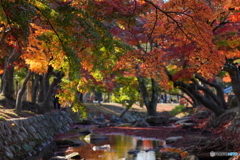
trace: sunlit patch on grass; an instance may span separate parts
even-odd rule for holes
[[[0,100],[1,100],[5,99],[5,95],[4,97],[3,94],[0,94]]]
[[[10,117],[17,117],[19,116],[15,113],[13,109],[6,109],[8,110],[4,110],[4,114],[8,115]]]
[[[29,117],[27,116],[32,116],[37,115],[33,112],[31,111],[27,111],[26,110],[22,111],[22,113],[18,116]]]
[[[7,119],[5,117],[1,116],[0,117],[0,121],[5,121]]]

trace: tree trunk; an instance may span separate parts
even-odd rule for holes
[[[37,99],[37,94],[39,86],[39,82],[40,76],[39,75],[35,73],[35,77],[34,75],[35,78],[34,79],[32,93],[32,98],[31,98],[33,103],[36,103]]]
[[[223,109],[222,106],[221,102],[215,93],[212,92],[214,91],[211,91],[208,87],[202,86],[198,84],[195,84],[198,90],[202,90],[204,93],[206,99],[213,101],[217,105]]]
[[[32,87],[32,81],[28,81],[27,86],[27,101],[31,102],[32,100],[32,89],[33,85]]]
[[[48,69],[47,73],[44,74],[43,79],[43,87],[44,91],[43,89],[44,95],[46,95],[49,89],[50,84],[49,79],[51,75],[53,70],[52,66],[49,66]]]
[[[94,94],[99,104],[101,103],[102,95],[102,93],[98,91],[95,91]]]
[[[19,79],[15,80],[15,90],[14,97],[16,98],[20,87],[19,86],[19,80],[17,80]]]
[[[83,100],[84,102],[83,97],[83,93],[82,93],[78,91],[76,91],[76,96],[74,96],[78,99],[80,103],[84,103]]]
[[[44,87],[43,82],[43,76],[41,75],[39,75],[39,92],[38,96],[37,100],[38,98],[38,103],[42,103],[44,100],[44,89],[43,85]]]
[[[157,106],[159,94],[158,91],[158,85],[156,81],[153,80],[155,79],[151,79],[152,85],[152,93],[149,109],[148,114],[152,116],[156,116],[157,114],[156,108]]]
[[[49,85],[48,91],[42,104],[40,107],[39,112],[40,114],[44,114],[47,110],[49,108],[52,97],[52,94],[54,86],[57,86],[60,82],[63,76],[63,74],[61,74],[56,77],[54,79],[50,86]]]
[[[122,105],[124,106],[122,107],[125,107],[123,111],[120,113],[119,118],[123,118],[123,117],[125,114],[132,106],[135,102],[134,100],[129,100],[126,104],[125,101]]]
[[[167,103],[167,94],[165,93],[164,95],[164,99],[163,103]]]
[[[14,67],[12,66],[6,66],[6,69],[5,67],[2,79],[2,94],[8,99],[13,99],[14,93],[14,82],[13,78],[14,72]]]
[[[233,91],[237,99],[239,110],[239,114],[240,112],[240,76],[239,72],[229,72],[232,82],[232,85]]]
[[[53,81],[48,89],[48,91],[45,97],[45,99],[40,107],[39,113],[42,114],[44,114],[47,110],[49,108],[52,97],[52,92],[55,85],[56,87],[57,83],[57,78],[55,78],[54,81]]]
[[[208,99],[204,96],[199,93],[194,89],[191,89],[192,94],[207,108],[214,112],[217,117],[224,113],[224,111],[220,106],[215,103],[214,103],[210,100]]]
[[[3,78],[2,74],[0,75],[1,81],[0,92],[2,92],[3,88]]]
[[[131,108],[129,107],[125,107],[125,108],[121,113],[119,117],[119,118],[123,118],[123,117],[128,110]]]
[[[199,87],[202,91],[203,87],[203,86],[201,87],[200,88],[198,84],[186,84],[182,82],[175,82],[174,84],[175,86],[179,86],[184,88],[188,90],[197,100],[207,108],[212,111],[213,111],[216,116],[220,116],[224,112],[223,108],[222,108],[214,101],[212,101],[208,99],[202,94],[199,91]]]
[[[202,77],[201,77],[198,75],[196,75],[196,79],[197,78],[202,82],[209,85],[209,86],[214,87],[217,93],[217,98],[219,102],[219,104],[224,110],[227,109],[227,104],[224,98],[224,92],[222,86],[218,84],[219,83],[215,80],[212,82],[207,81],[207,80]]]
[[[179,87],[181,91],[188,95],[192,100],[193,102],[193,107],[197,107],[198,106],[201,104],[191,93],[192,92],[188,92],[190,91],[185,88],[181,87]]]
[[[31,70],[29,70],[25,78],[21,88],[18,93],[17,96],[16,101],[16,105],[15,109],[17,114],[20,114],[22,110],[22,98],[27,86],[27,83],[30,78],[32,73],[29,71]]]
[[[11,48],[7,47],[5,52],[9,51],[10,54],[9,55],[5,60],[4,69],[4,71],[2,79],[3,86],[2,87],[2,93],[5,97],[9,99],[13,99],[14,93],[14,82],[13,78],[14,72],[14,66],[12,64],[19,56],[19,54],[16,49]]]
[[[180,87],[182,91],[188,91],[194,97],[202,104],[207,108],[212,111],[213,111],[216,116],[219,116],[225,112],[221,105],[217,105],[220,103],[216,97],[217,97],[211,90],[206,87],[199,85],[197,81],[193,79],[192,78],[193,83],[192,84],[188,84],[178,81],[174,81],[174,86],[176,87]],[[204,91],[204,93],[210,95],[213,100],[214,98],[214,101],[212,101],[208,99],[202,94],[201,94],[200,90]],[[170,80],[172,80],[172,76],[169,71],[168,71],[166,67],[165,70]]]
[[[156,82],[152,79],[151,78],[152,85],[151,87],[152,91],[151,98],[151,102],[149,99],[149,94],[147,90],[145,79],[142,77],[137,77],[140,89],[141,94],[143,99],[143,101],[147,109],[147,112],[148,116],[156,116],[157,114],[156,109],[158,98],[158,89],[157,82]]]
[[[232,88],[237,100],[238,105],[239,109],[238,114],[240,114],[240,73],[236,65],[232,64],[225,64],[224,70],[228,72],[230,76],[232,84]]]
[[[188,98],[182,94],[176,93],[171,93],[171,95],[175,95],[183,98],[194,107],[196,107],[194,103]]]

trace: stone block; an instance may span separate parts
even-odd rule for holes
[[[32,126],[28,126],[27,129],[28,133],[36,133],[36,131],[34,127]]]
[[[45,115],[41,115],[33,117],[13,119],[6,121],[0,122],[0,155],[0,160],[3,158],[8,159],[23,159],[35,153],[35,150],[41,150],[43,144],[49,144],[53,140],[53,136],[57,134],[60,130],[63,132],[70,128],[72,121],[68,114],[65,112],[61,112],[60,114],[56,113],[50,113]],[[3,154],[6,157],[2,157]]]
[[[174,143],[181,139],[183,139],[183,137],[182,136],[179,136],[175,137],[169,137],[165,139],[166,143],[167,144]]]
[[[168,117],[164,117],[154,116],[151,116],[147,117],[146,121],[149,125],[153,126],[160,125],[165,125],[165,126],[169,125],[170,120],[169,119]]]
[[[14,158],[14,155],[8,147],[4,147],[4,153],[7,158],[12,159]]]

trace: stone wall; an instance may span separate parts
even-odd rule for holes
[[[5,121],[0,122],[0,160],[23,160],[30,156],[31,156],[42,150],[46,145],[50,143],[57,134],[67,131],[72,123],[72,119],[70,117],[69,113],[62,111],[54,113],[50,113],[43,115],[41,115],[25,118],[12,119]]]

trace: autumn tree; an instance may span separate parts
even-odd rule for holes
[[[231,17],[235,15],[234,11],[228,9],[237,4],[221,1],[191,2],[189,5],[187,1],[180,3],[168,2],[170,3],[165,5],[177,6],[181,9],[184,8],[181,18],[177,15],[172,19],[180,31],[185,34],[184,37],[191,38],[195,41],[191,41],[187,45],[180,48],[172,46],[168,51],[174,50],[175,53],[171,53],[173,56],[178,54],[184,54],[184,59],[181,61],[174,59],[178,64],[181,63],[182,68],[175,74],[171,77],[175,84],[177,86],[191,92],[203,105],[213,111],[217,115],[222,114],[227,107],[223,97],[223,89],[217,82],[215,78],[219,71],[224,70],[237,74],[239,74],[234,61],[238,52],[237,48],[238,44],[236,39],[238,36],[238,26],[236,22],[233,22]],[[239,87],[233,77],[232,82],[236,95]],[[188,85],[177,82],[184,77],[189,79]],[[191,28],[183,27],[180,19],[184,20],[184,24],[192,23]],[[215,90],[214,94],[205,86],[210,86]],[[209,10],[208,15],[204,14],[205,10]],[[183,6],[190,6],[190,4],[194,5],[192,8]],[[212,47],[207,51],[207,47],[212,45]],[[198,49],[199,45],[203,49]],[[168,15],[171,13],[164,12]],[[192,32],[195,27],[196,31]],[[198,46],[194,46],[197,42]],[[206,47],[201,43],[205,43]],[[197,41],[202,38],[200,42]],[[206,50],[208,54],[204,53]],[[176,13],[179,10],[175,10]],[[204,49],[202,53],[200,51]],[[196,7],[201,6],[201,8]],[[196,37],[191,37],[193,35]]]
[[[36,77],[35,86],[39,85],[42,90],[39,95],[51,95],[52,84],[56,85],[54,78],[62,77],[61,85],[64,92],[60,93],[62,100],[73,102],[77,88],[88,81],[106,86],[115,64],[119,70],[126,70],[138,79],[139,86],[149,115],[156,115],[156,107],[158,95],[158,84],[167,89],[173,86],[177,87],[190,96],[196,103],[200,103],[211,110],[217,115],[222,114],[226,108],[226,104],[223,98],[222,88],[217,82],[215,78],[220,71],[224,70],[228,72],[232,80],[233,90],[237,98],[240,99],[239,86],[239,72],[235,64],[239,51],[238,34],[239,10],[239,2],[216,0],[212,1],[186,0],[172,0],[164,2],[143,0],[139,1],[104,0],[76,1],[36,1],[3,1],[0,12],[1,16],[1,37],[0,41],[1,59],[5,61],[5,66],[2,78],[2,92],[8,98],[13,99],[13,80],[14,62],[20,59],[24,60],[26,66]],[[41,112],[45,111],[50,99],[46,97],[39,97],[39,101],[43,104]],[[149,78],[151,83],[151,97],[147,91],[146,82]],[[115,63],[120,58],[119,63]],[[214,88],[214,92],[210,89]]]
[[[111,18],[103,15],[96,15],[94,6],[104,7],[97,1],[49,1],[37,1],[4,1],[1,5],[2,22],[1,29],[2,42],[1,50],[6,54],[1,54],[3,59],[15,58],[4,68],[3,83],[3,93],[8,98],[12,98],[13,92],[12,88],[6,88],[14,86],[8,82],[13,78],[6,77],[7,73],[7,69],[12,67],[12,73],[14,69],[12,63],[16,59],[20,59],[24,60],[25,64],[29,71],[34,73],[35,80],[34,84],[35,90],[33,91],[39,91],[38,103],[42,104],[39,112],[44,113],[49,105],[49,101],[51,96],[53,86],[58,84],[61,78],[61,84],[62,92],[58,95],[61,95],[61,101],[67,101],[71,102],[75,101],[75,94],[82,69],[100,76],[105,74],[106,69],[111,67],[113,64],[115,48],[121,48],[121,43],[112,39],[112,37],[109,33],[108,26],[105,19],[109,20]],[[4,47],[6,46],[12,51],[10,55]],[[25,87],[23,86],[18,95],[22,95],[23,91]],[[33,95],[33,101],[36,101],[36,92]],[[16,107],[17,111],[21,113],[21,108]],[[17,103],[20,104],[21,96]],[[58,82],[54,81],[55,76]],[[101,12],[104,12],[104,8],[102,8]],[[11,34],[7,34],[10,29]],[[22,18],[18,18],[20,14]]]
[[[13,2],[8,2],[4,1],[6,2],[1,3],[1,7],[0,12],[1,17],[0,21],[1,25],[0,24],[1,30],[1,59],[3,59],[4,72],[2,76],[2,88],[1,92],[9,99],[13,99],[13,92],[14,94],[13,86],[14,62],[17,61],[21,54],[20,49],[19,51],[19,46],[24,44],[22,42],[27,39],[27,22],[33,15],[33,14],[30,10],[27,14],[23,15],[24,5],[25,4],[22,4],[18,5]],[[19,12],[18,16],[22,17],[26,17],[25,18],[21,20],[17,18],[16,19],[16,14],[18,10]],[[25,5],[26,9],[30,6]],[[22,36],[17,37],[18,34]]]
[[[143,0],[153,8],[144,15],[139,16],[138,20],[142,26],[141,35],[139,31],[136,32],[137,25],[131,28],[125,27],[123,32],[121,27],[114,27],[114,32],[122,33],[122,39],[126,41],[130,39],[132,43],[128,43],[136,46],[134,51],[129,52],[122,57],[121,63],[125,62],[126,66],[120,66],[120,68],[131,69],[135,74],[140,73],[146,77],[151,77],[161,85],[167,87],[168,81],[172,81],[174,86],[179,88],[191,97],[196,103],[201,104],[213,111],[217,115],[221,115],[227,107],[223,97],[223,90],[221,85],[216,81],[216,77],[220,71],[224,70],[231,72],[234,91],[237,97],[239,89],[237,81],[239,72],[234,64],[238,53],[238,18],[238,13],[237,9],[238,2],[212,1],[177,1],[171,0],[165,3],[158,3],[154,1]],[[145,44],[145,48],[152,48],[147,51],[140,45]],[[142,39],[145,35],[146,39]]]

